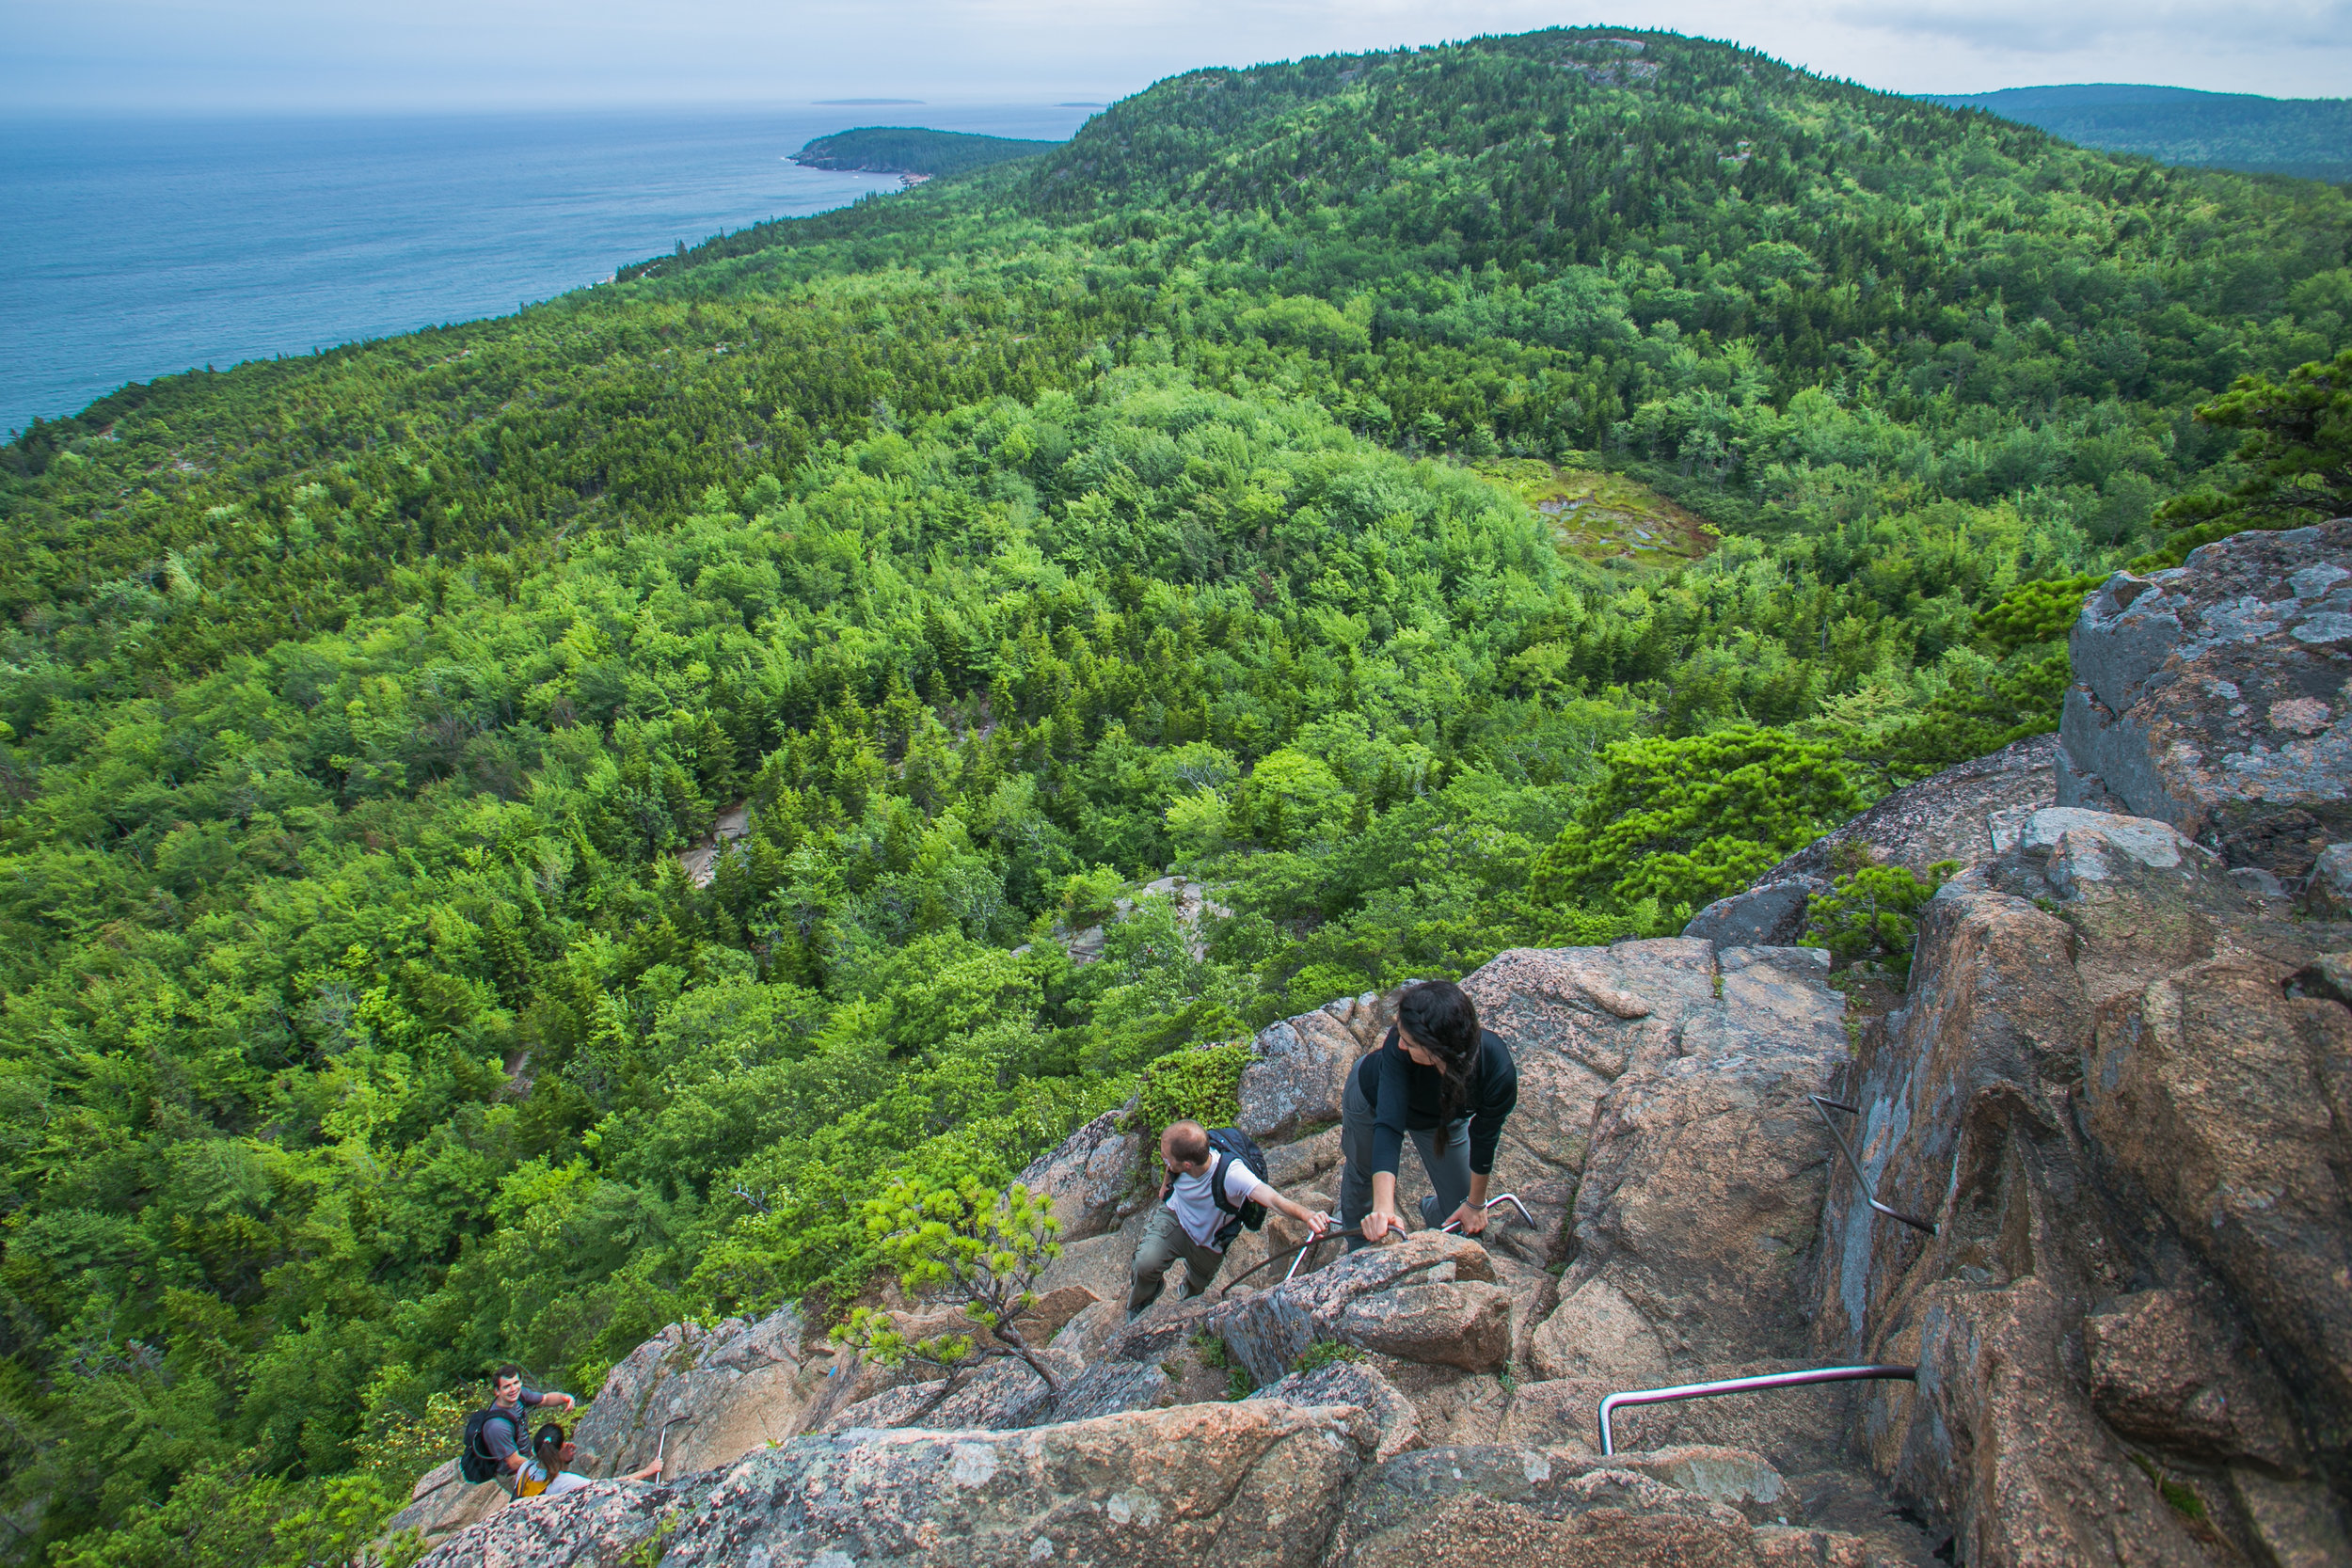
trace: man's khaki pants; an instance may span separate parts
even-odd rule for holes
[[[1166,1271],[1180,1258],[1186,1263],[1184,1297],[1198,1296],[1213,1282],[1225,1259],[1222,1251],[1192,1242],[1173,1212],[1163,1206],[1154,1209],[1137,1248],[1133,1264],[1128,1314],[1140,1313],[1162,1294]]]

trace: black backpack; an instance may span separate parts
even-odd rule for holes
[[[1268,1210],[1253,1198],[1237,1206],[1227,1199],[1222,1162],[1213,1167],[1216,1177],[1212,1186],[1212,1198],[1219,1210],[1235,1217],[1218,1230],[1216,1244],[1221,1250],[1228,1247],[1243,1227],[1255,1231],[1263,1227]],[[1263,1182],[1267,1180],[1265,1157],[1255,1141],[1233,1127],[1208,1130],[1207,1138],[1213,1152],[1239,1162]],[[1163,1202],[1173,1190],[1173,1177],[1163,1186]]]
[[[522,1451],[525,1446],[520,1413],[493,1406],[472,1412],[465,1422],[459,1470],[465,1481],[477,1484],[501,1478],[501,1462],[488,1451],[483,1430],[487,1421],[494,1419],[507,1422],[514,1433],[516,1451]]]

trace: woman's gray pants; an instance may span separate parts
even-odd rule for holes
[[[1372,1211],[1374,1198],[1372,1168],[1375,1113],[1350,1073],[1343,1100],[1342,1153],[1345,1163],[1340,1196],[1341,1216],[1351,1252],[1368,1244],[1361,1234],[1360,1222]],[[1452,1215],[1468,1197],[1471,1182],[1467,1116],[1451,1125],[1444,1154],[1437,1154],[1437,1130],[1411,1130],[1408,1134],[1419,1153],[1435,1192],[1421,1200],[1421,1217],[1424,1227],[1435,1228]]]

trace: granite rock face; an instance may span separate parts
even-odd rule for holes
[[[1623,1389],[1744,1374],[1806,1353],[1814,1254],[1833,1144],[1806,1097],[1825,1089],[1849,1057],[1843,998],[1827,985],[1828,968],[1815,949],[1741,947],[1720,954],[1722,995],[1690,1013],[1670,1053],[1629,1069],[1598,1109],[1574,1214],[1580,1252],[1561,1281],[1559,1306],[1534,1333],[1529,1358],[1542,1378],[1597,1380]],[[1758,1400],[1708,1412],[1706,1418],[1747,1425],[1711,1438],[1763,1449],[1783,1465],[1819,1463],[1836,1444],[1826,1418],[1817,1426],[1809,1457],[1785,1433],[1766,1433],[1774,1409]],[[1807,1409],[1829,1410],[1829,1398],[1817,1395]]]
[[[2123,1563],[2347,1560],[2343,1525],[2352,1402],[2352,1215],[2342,1173],[2352,1166],[2352,1009],[2288,987],[2344,928],[2296,919],[2230,878],[2220,857],[2167,822],[2073,808],[2036,813],[2007,853],[1950,881],[1925,909],[1907,1005],[1866,1031],[1845,1096],[1862,1106],[1859,1155],[1881,1200],[1935,1222],[1932,1237],[1870,1212],[1843,1170],[1830,1187],[1815,1332],[1823,1359],[1916,1362],[1919,1383],[1861,1385],[1850,1436],[1887,1481],[1950,1523],[1963,1561]]]
[[[1799,882],[1821,889],[1832,879],[1840,851],[1858,852],[1876,863],[1899,865],[1922,874],[1930,864],[1950,859],[1968,865],[1999,852],[2017,823],[2033,811],[2057,803],[2055,738],[2046,735],[2026,738],[1983,757],[1962,763],[1888,795],[1872,808],[1806,846],[1767,872],[1756,886]]]
[[[1449,1281],[1406,1287],[1375,1293],[1350,1303],[1335,1326],[1334,1337],[1343,1343],[1423,1364],[1449,1366],[1474,1372],[1496,1370],[1507,1363],[1512,1347],[1510,1293],[1496,1284],[1474,1281]]]
[[[1466,1354],[1486,1356],[1485,1367],[1497,1365],[1508,1349],[1506,1307],[1492,1283],[1495,1270],[1481,1243],[1466,1237],[1424,1230],[1395,1244],[1361,1249],[1318,1271],[1242,1300],[1221,1305],[1200,1318],[1199,1330],[1219,1336],[1232,1360],[1262,1385],[1277,1382],[1317,1339],[1334,1339],[1413,1359],[1457,1365]],[[1456,1287],[1441,1297],[1398,1294],[1437,1282]],[[1471,1294],[1470,1285],[1485,1285],[1485,1291]],[[1460,1337],[1472,1335],[1467,1350]]]
[[[384,1523],[382,1534],[392,1537],[415,1529],[428,1547],[437,1545],[453,1534],[486,1518],[509,1500],[505,1489],[496,1481],[468,1484],[458,1473],[458,1461],[453,1457],[425,1473],[414,1485],[409,1502]]]
[[[718,1478],[707,1472],[671,1482],[600,1481],[559,1497],[511,1500],[485,1519],[448,1538],[419,1560],[418,1568],[617,1568],[659,1551],[666,1522],[702,1506]]]
[[[2058,802],[2161,819],[2222,854],[2229,864],[2266,871],[2292,888],[2304,880],[2328,845],[2352,838],[2352,517],[2287,532],[2244,532],[2195,550],[2181,567],[2144,578],[2119,572],[2091,598],[2071,634],[2069,649],[2075,679],[2065,699]]]
[[[1285,1283],[1282,1223],[1248,1236],[1211,1291],[1123,1319],[1125,1274],[1149,1205],[1147,1138],[1104,1117],[1030,1165],[1069,1227],[1027,1339],[1050,1346],[1061,1389],[1006,1359],[949,1386],[836,1358],[833,1376],[784,1368],[801,1350],[791,1319],[667,1331],[622,1365],[582,1429],[617,1465],[642,1462],[674,1408],[727,1436],[670,1490],[623,1487],[469,1524],[441,1543],[449,1563],[660,1560],[669,1567],[1105,1561],[1311,1564],[2347,1563],[2352,1470],[2352,932],[2320,851],[2304,881],[2233,859],[2233,841],[2143,816],[2057,805],[2047,737],[1931,779],[1845,832],[1880,861],[1973,863],[1928,905],[1904,1005],[1857,1022],[1817,949],[1730,937],[1785,934],[1803,899],[1733,907],[1682,939],[1502,953],[1463,982],[1519,1062],[1520,1101],[1502,1139],[1491,1190],[1518,1194],[1477,1239],[1425,1231],[1348,1255],[1333,1243]],[[1240,1101],[1286,1193],[1327,1202],[1343,1174],[1334,1119],[1345,1072],[1394,1022],[1395,992],[1343,999],[1262,1030]],[[1918,1382],[1843,1385],[1621,1410],[1613,1458],[1597,1454],[1597,1407],[1611,1391],[1864,1359],[1916,1368]],[[1931,1236],[1872,1212],[1808,1095],[1858,1103],[1847,1129],[1880,1198],[1935,1226]],[[1409,1216],[1427,1179],[1408,1154],[1398,1194]],[[898,1316],[916,1329],[945,1309],[920,1303]]]
[[[1377,1433],[1359,1410],[1260,1401],[1124,1414],[1016,1433],[896,1432],[801,1439],[739,1464],[669,1539],[662,1568],[754,1568],[781,1563],[916,1563],[1020,1568],[1045,1562],[1120,1562],[1153,1568],[1253,1564],[1270,1568],[1318,1565],[1347,1485],[1378,1449]]]
[[[1027,1362],[1017,1356],[999,1355],[956,1376],[901,1385],[849,1405],[829,1417],[820,1429],[829,1433],[866,1429],[1013,1430],[1054,1418],[1058,1394]],[[1087,1369],[1072,1354],[1048,1349],[1039,1354],[1067,1392]],[[1110,1391],[1097,1386],[1089,1397],[1106,1398]]]
[[[1132,1104],[1096,1117],[1025,1167],[1017,1179],[1034,1194],[1048,1199],[1064,1243],[1089,1239],[1116,1227],[1125,1207],[1149,1196],[1138,1192],[1146,1136],[1124,1126],[1132,1111]]]
[[[1882,1560],[1851,1536],[1772,1525],[1759,1528],[1732,1502],[1645,1471],[1661,1469],[1724,1484],[1730,1496],[1753,1503],[1755,1490],[1782,1495],[1780,1478],[1754,1457],[1724,1451],[1650,1456],[1666,1464],[1640,1466],[1563,1453],[1498,1445],[1466,1445],[1405,1453],[1377,1465],[1353,1487],[1328,1559],[1333,1568],[1418,1568],[1430,1564],[1509,1563],[1533,1568],[1759,1568],[1762,1564],[1836,1563],[1861,1568]]]
[[[1803,942],[1814,883],[1802,879],[1767,883],[1708,904],[1684,927],[1683,937],[1704,940],[1722,947],[1797,945]]]
[[[1672,939],[1621,942],[1609,947],[1505,950],[1463,981],[1487,1027],[1511,1042],[1519,1076],[1519,1105],[1504,1127],[1490,1190],[1518,1193],[1535,1220],[1532,1232],[1499,1210],[1486,1242],[1540,1269],[1559,1264],[1569,1247],[1568,1216],[1592,1139],[1597,1111],[1616,1083],[1632,1068],[1671,1057],[1688,1017],[1715,1006],[1714,947],[1703,940]],[[1406,1158],[1400,1172],[1399,1197],[1406,1213],[1427,1187],[1416,1159]]]
[[[1410,1401],[1377,1369],[1362,1361],[1341,1361],[1309,1371],[1293,1373],[1249,1396],[1253,1400],[1273,1400],[1298,1406],[1345,1405],[1361,1409],[1379,1433],[1375,1459],[1385,1460],[1421,1446],[1418,1414]]]
[[[1331,1014],[1318,1010],[1271,1024],[1255,1037],[1256,1059],[1244,1071],[1239,1090],[1240,1113],[1235,1126],[1257,1140],[1286,1140],[1307,1124],[1327,1124],[1338,1119],[1346,1078],[1368,1044]]]
[[[798,1311],[787,1308],[757,1320],[729,1319],[707,1331],[692,1323],[673,1324],[613,1367],[585,1415],[571,1433],[580,1451],[576,1466],[583,1475],[625,1474],[652,1461],[659,1447],[673,1474],[724,1465],[763,1444],[795,1435],[804,1408],[825,1377],[823,1367],[803,1361],[803,1326]]]

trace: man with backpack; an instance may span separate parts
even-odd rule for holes
[[[527,1410],[559,1408],[568,1412],[577,1408],[572,1395],[555,1392],[541,1393],[524,1387],[520,1368],[509,1363],[498,1369],[493,1379],[494,1403],[468,1418],[459,1470],[468,1481],[477,1483],[496,1478],[511,1485],[529,1459],[523,1437]]]
[[[1224,1261],[1225,1252],[1242,1228],[1258,1229],[1269,1206],[1309,1227],[1318,1239],[1329,1228],[1329,1216],[1311,1212],[1282,1196],[1263,1180],[1263,1157],[1247,1136],[1229,1127],[1211,1132],[1196,1121],[1183,1120],[1170,1125],[1163,1133],[1159,1150],[1168,1173],[1161,1204],[1149,1220],[1133,1262],[1127,1317],[1131,1322],[1162,1294],[1166,1271],[1180,1258],[1186,1265],[1184,1296],[1198,1296],[1209,1287]]]

